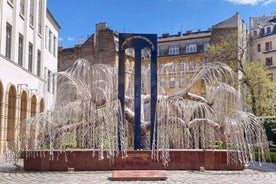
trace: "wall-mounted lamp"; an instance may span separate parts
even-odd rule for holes
[[[18,91],[22,89],[24,89],[28,87],[28,84],[17,84],[17,91]]]
[[[31,93],[38,94],[39,93],[38,89],[30,89]]]

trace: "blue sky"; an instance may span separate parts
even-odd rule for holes
[[[238,11],[242,18],[246,23],[249,29],[249,17],[269,16],[276,12],[276,0],[48,0],[47,3],[48,8],[51,12],[61,27],[59,34],[59,44],[65,47],[71,47],[77,44],[80,38],[84,40],[90,35],[95,32],[95,24],[102,22],[106,22],[110,28],[118,32],[139,33],[154,33],[160,36],[163,33],[177,34],[178,31],[185,32],[189,30],[195,31],[199,30],[206,30],[212,26],[234,15]]]

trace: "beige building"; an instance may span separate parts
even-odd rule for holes
[[[256,61],[260,61],[268,68],[270,72],[270,76],[268,76],[272,81],[276,82],[276,14],[275,16],[271,16],[253,17],[250,18],[250,38],[251,36],[253,42],[252,47],[251,60]],[[275,105],[276,103],[276,98],[275,100]],[[276,93],[276,88],[275,91]],[[276,104],[275,107],[276,109]]]

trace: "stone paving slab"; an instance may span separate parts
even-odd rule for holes
[[[167,175],[168,179],[164,181],[110,181],[108,178],[112,176],[112,171],[92,171],[78,172],[74,171],[68,172],[29,172],[23,171],[22,166],[23,161],[20,161],[15,164],[11,162],[6,162],[0,158],[0,184],[40,184],[44,183],[49,184],[61,184],[65,183],[68,184],[73,183],[71,184],[104,183],[108,184],[125,183],[129,184],[136,183],[150,183],[148,184],[157,183],[165,183],[163,184],[172,183],[180,183],[213,184],[253,184],[257,183],[270,184],[276,184],[276,164],[266,163],[262,165],[256,164],[251,165],[246,169],[242,171],[182,171],[167,171]]]

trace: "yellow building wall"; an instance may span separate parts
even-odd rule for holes
[[[201,65],[202,63],[202,54],[193,54],[191,55],[181,55],[173,56],[159,57],[158,60],[158,85],[159,85],[165,89],[166,93],[170,95],[180,91],[186,88],[190,83],[195,73]],[[205,89],[203,84],[201,80],[199,80],[189,92],[199,95],[203,95],[205,93]],[[169,69],[170,67],[164,71],[162,71],[162,65],[166,64],[170,64],[168,63],[174,63],[175,67],[175,69]],[[170,81],[174,78],[175,80],[175,85],[171,85]],[[161,80],[165,81],[166,85],[162,85],[162,84]],[[182,64],[184,61],[184,68],[180,66],[182,61]],[[192,62],[190,61],[194,61],[194,65],[190,63]]]

